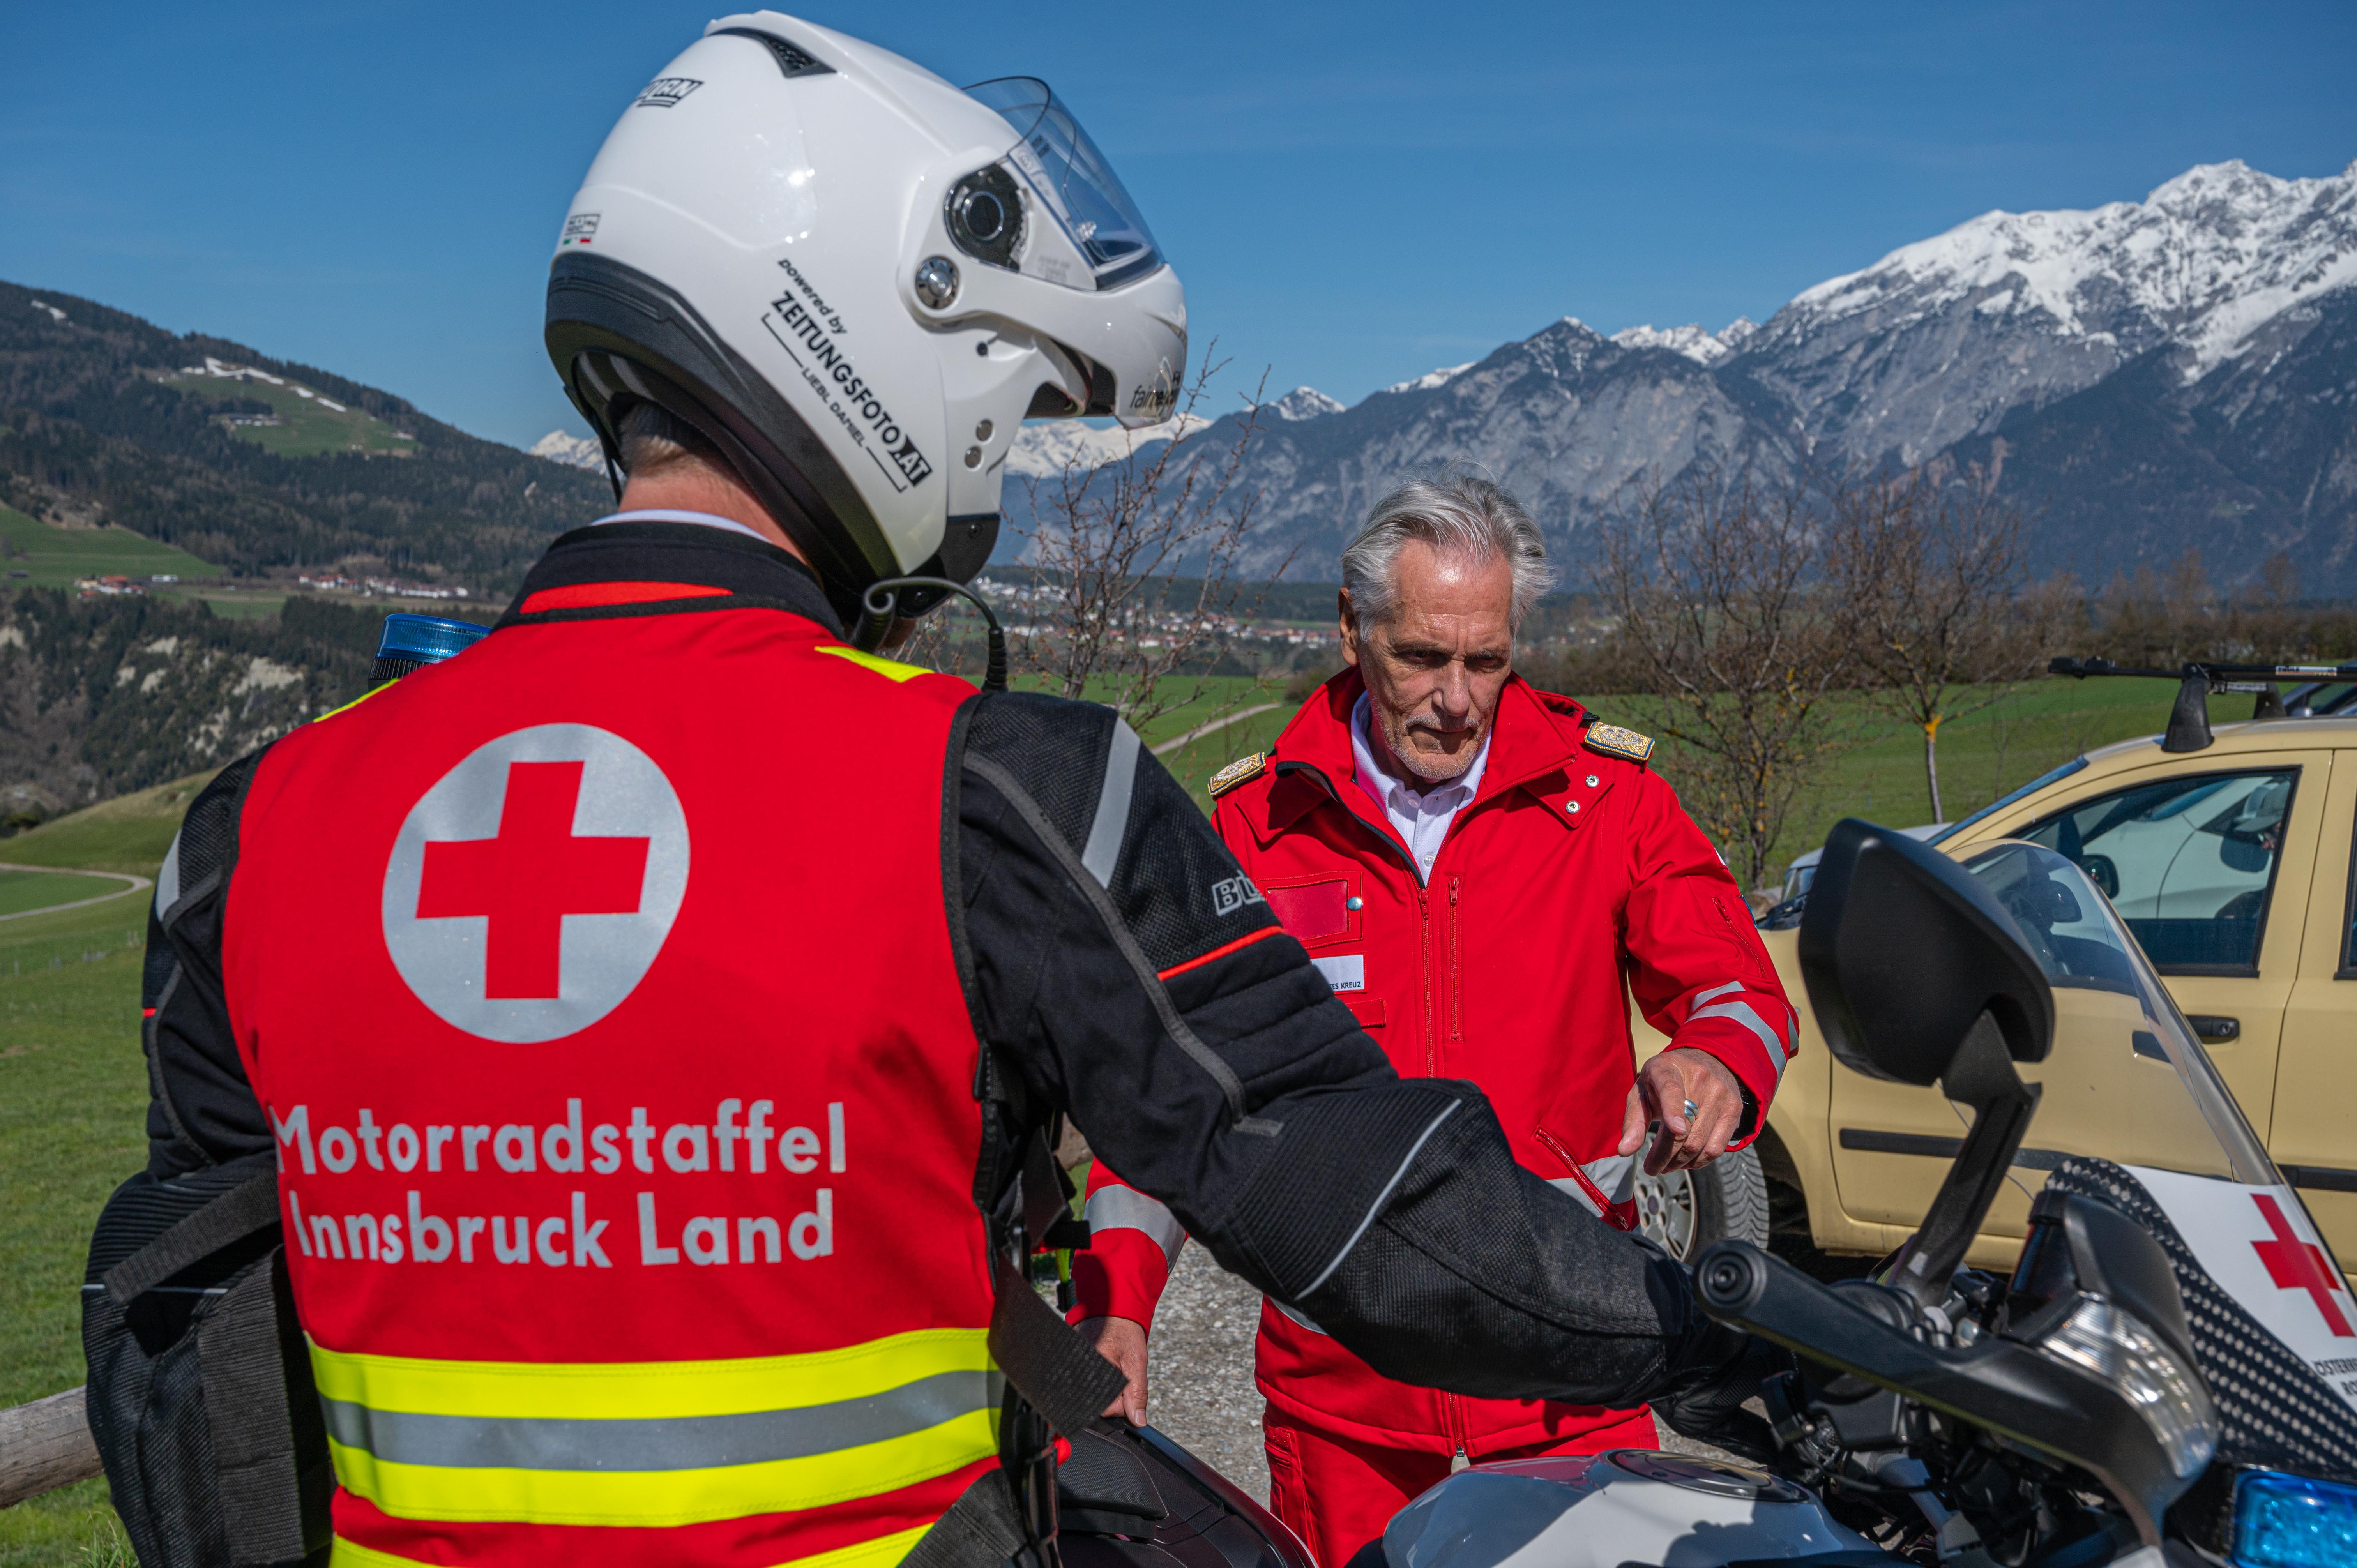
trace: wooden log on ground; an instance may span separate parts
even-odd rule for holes
[[[9,1507],[34,1496],[102,1474],[101,1462],[88,1426],[84,1388],[78,1387],[28,1404],[0,1410],[0,1508]]]

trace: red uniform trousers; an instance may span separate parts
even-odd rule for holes
[[[1450,1454],[1379,1445],[1293,1422],[1271,1407],[1264,1412],[1264,1430],[1270,1475],[1272,1511],[1309,1547],[1322,1568],[1343,1568],[1363,1545],[1380,1537],[1392,1517],[1418,1495],[1447,1477],[1455,1460]],[[1557,1440],[1475,1455],[1483,1462],[1659,1446],[1651,1412],[1640,1410],[1618,1425],[1590,1430]]]

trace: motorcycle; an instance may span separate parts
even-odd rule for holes
[[[1792,1349],[1802,1370],[1770,1380],[1761,1399],[1779,1449],[1770,1468],[1644,1450],[1470,1465],[1409,1503],[1351,1568],[1743,1568],[1750,1563],[1918,1564],[1924,1568],[2311,1568],[2357,1563],[2357,1308],[2335,1261],[2126,929],[2078,865],[2039,845],[2007,842],[1956,862],[1897,832],[1849,820],[1829,837],[1802,924],[1800,965],[1828,1047],[1857,1071],[1943,1090],[1973,1123],[1921,1229],[1866,1277],[1824,1283],[1743,1241],[1717,1242],[1695,1261],[1695,1289],[1709,1314]],[[1060,1478],[1069,1568],[1315,1568],[1283,1524],[1165,1436],[1103,1424],[1077,1442]],[[2153,1133],[2138,1145],[2167,1154],[2136,1166],[2024,1141],[2043,1093],[2085,1093],[2089,1085],[2023,1081],[2018,1065],[2045,1062],[2060,1027],[2115,1037],[2133,1070],[2104,1087]],[[1962,1265],[2003,1187],[2044,1178],[2010,1277]]]

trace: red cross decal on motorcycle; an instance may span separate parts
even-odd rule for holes
[[[2272,1239],[2252,1242],[2275,1285],[2281,1290],[2304,1290],[2309,1294],[2333,1334],[2338,1337],[2357,1337],[2342,1309],[2340,1295],[2347,1288],[2321,1249],[2297,1235],[2274,1196],[2254,1193],[2254,1199],[2272,1233]]]
[[[651,841],[645,837],[576,837],[572,831],[585,764],[581,761],[510,762],[498,835],[491,839],[427,842],[415,915],[422,919],[488,916],[484,995],[502,999],[555,998],[560,994],[562,926],[566,916],[638,913]]]

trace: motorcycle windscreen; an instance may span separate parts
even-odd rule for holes
[[[2250,1127],[2211,1059],[2116,910],[2076,865],[2042,845],[2011,841],[1983,850],[1963,863],[2008,913],[2050,980],[2058,1016],[2054,1047],[2047,1062],[2022,1065],[2023,1078],[2042,1084],[2041,1098],[2013,1174],[2022,1199],[2069,1155],[2091,1156],[2126,1166],[2163,1210],[2211,1278],[2352,1406],[2357,1406],[2357,1304],[2329,1246]]]
[[[1005,118],[1018,138],[1006,157],[1078,250],[1089,269],[1094,289],[1110,288],[1147,274],[1162,263],[1160,252],[1140,209],[1101,150],[1048,84],[1035,78],[1011,77],[980,82],[966,89],[967,93]]]
[[[2053,989],[2057,1012],[2054,1052],[2044,1064],[2024,1064],[2024,1079],[2044,1082],[2043,1094],[2028,1142],[2039,1148],[2260,1186],[2279,1186],[2283,1180],[2208,1056],[2116,911],[2077,865],[2042,844],[2009,841],[1981,851],[1963,863],[2013,919]]]

